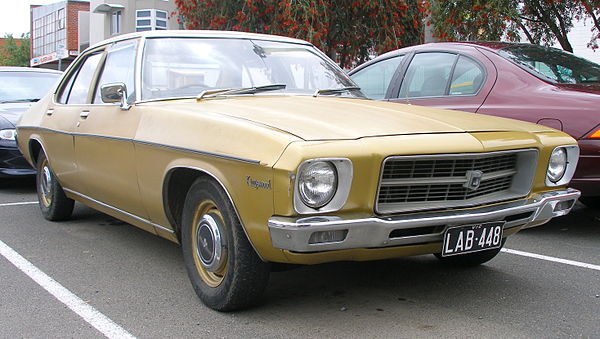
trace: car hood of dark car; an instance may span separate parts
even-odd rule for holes
[[[4,118],[14,126],[15,126],[17,122],[21,116],[26,110],[30,108],[31,103],[2,103],[0,106],[0,117]]]
[[[462,112],[411,105],[407,105],[370,100],[331,97],[289,96],[244,96],[225,98],[213,98],[190,104],[190,100],[180,101],[181,105],[165,102],[161,104],[168,110],[179,109],[190,113],[207,112],[216,113],[277,129],[307,140],[357,139],[367,137],[415,134],[512,131],[523,132],[539,132],[553,130],[547,127],[514,120]]]

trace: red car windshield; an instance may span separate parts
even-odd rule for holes
[[[499,50],[498,53],[505,58],[512,61],[521,67],[546,80],[549,79],[553,82],[567,84],[600,83],[600,65],[555,48],[544,47],[535,45],[512,45]]]

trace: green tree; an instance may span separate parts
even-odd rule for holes
[[[0,46],[0,65],[7,66],[21,66],[25,67],[29,66],[30,56],[30,45],[29,32],[21,36],[21,42],[22,43],[18,44],[11,34],[6,34],[4,38],[7,40],[4,46]]]
[[[507,0],[429,0],[431,12],[429,23],[434,26],[434,35],[442,40],[499,40],[504,37],[510,40],[520,40],[519,32],[523,33],[531,43],[549,45],[557,41],[565,51],[574,51],[567,36],[572,27],[575,19],[592,20],[596,27],[590,43],[598,41],[600,28],[598,21],[600,0],[523,0],[519,1]]]
[[[423,13],[427,10],[423,0],[377,0],[369,1],[347,0],[174,0],[188,29],[210,29],[231,30],[275,34],[308,40],[324,51],[343,67],[364,61],[373,53],[380,53],[421,42]]]

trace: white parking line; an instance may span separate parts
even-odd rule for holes
[[[600,271],[600,265],[591,264],[575,261],[559,258],[553,257],[532,253],[515,250],[503,248],[501,251],[506,253],[523,256],[548,261],[565,264],[573,266],[585,268]]]
[[[22,202],[6,203],[2,203],[1,202],[0,207],[10,206],[27,205],[38,204],[38,201],[32,201],[28,202]]]
[[[136,338],[127,331],[74,294],[43,272],[22,256],[0,240],[0,254],[3,256],[15,266],[78,315],[108,338]]]

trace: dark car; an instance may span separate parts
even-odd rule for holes
[[[35,174],[35,170],[25,161],[17,147],[15,139],[15,126],[17,121],[24,112],[35,102],[41,99],[51,88],[57,81],[63,72],[45,69],[38,69],[22,67],[0,67],[0,177],[9,177]]]
[[[581,152],[578,167],[570,186],[582,190],[581,201],[589,206],[600,207],[600,65],[557,49],[528,44],[496,42],[456,42],[452,43],[434,43],[409,47],[386,53],[352,70],[349,75],[361,88],[364,94],[373,99],[458,110],[524,120],[548,126],[565,132],[577,139]]]

